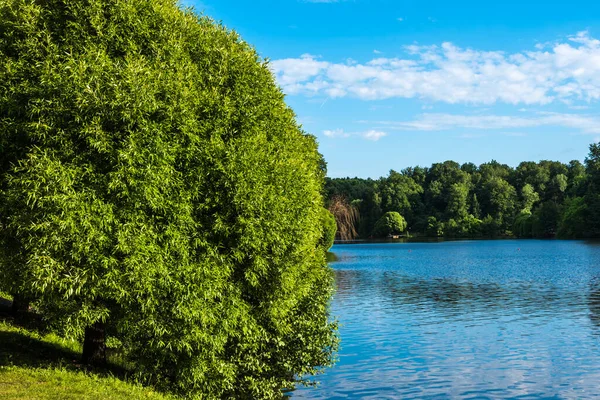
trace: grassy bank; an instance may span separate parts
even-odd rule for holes
[[[106,368],[91,370],[80,364],[81,347],[79,343],[61,338],[54,334],[41,330],[34,314],[17,323],[9,317],[8,308],[11,302],[4,298],[0,302],[0,399],[26,399],[30,400],[63,399],[152,399],[161,400],[174,398],[157,392],[150,388],[126,380],[127,370],[117,364],[111,362]]]
[[[51,368],[4,367],[0,368],[0,399],[52,400],[79,399],[83,400],[110,399],[122,400],[143,399],[165,399],[168,398],[149,389],[122,381],[114,377],[100,377],[89,373],[73,371],[68,369]]]

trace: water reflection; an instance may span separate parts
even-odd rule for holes
[[[332,249],[340,257],[334,266],[338,288],[331,312],[341,321],[342,347],[339,364],[317,380],[323,383],[318,389],[301,389],[293,395],[299,398],[484,398],[600,398],[600,247],[581,242],[539,241],[514,241],[427,244],[390,244],[339,246]]]
[[[338,259],[338,258],[335,253],[334,253],[327,251],[326,254],[326,259],[328,263],[334,262],[339,260]]]
[[[600,333],[600,276],[591,280],[588,298],[589,315],[590,319],[594,326],[598,329],[597,333]]]
[[[541,313],[564,312],[573,312],[586,302],[586,294],[576,290],[566,290],[560,287],[545,284],[523,283],[508,284],[461,282],[454,281],[448,278],[437,278],[425,279],[392,272],[372,273],[366,277],[364,272],[348,270],[337,270],[335,274],[338,286],[337,299],[340,303],[365,301],[378,303],[393,310],[408,306],[446,313],[452,316],[486,311],[491,313],[506,312],[518,312],[536,315]],[[589,297],[590,306],[595,301],[600,314],[600,280],[594,287],[595,293]]]

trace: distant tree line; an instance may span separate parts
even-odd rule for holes
[[[453,161],[447,161],[426,167],[410,167],[399,172],[391,170],[388,176],[377,179],[345,178],[328,178],[325,188],[330,210],[336,217],[338,226],[338,239],[380,237],[404,231],[413,236],[444,237],[494,237],[513,236],[525,238],[595,238],[600,237],[600,143],[590,144],[589,154],[584,163],[574,160],[566,164],[556,161],[522,162],[515,168],[493,161],[478,166],[472,163],[459,164]],[[350,232],[350,235],[342,236],[342,232]],[[347,215],[353,215],[350,224]],[[398,216],[406,223],[398,222]]]

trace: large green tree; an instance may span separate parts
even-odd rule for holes
[[[138,373],[183,394],[208,398],[273,397],[331,363],[336,346],[335,326],[327,318],[327,304],[332,292],[332,272],[327,268],[321,238],[323,163],[314,138],[302,132],[264,60],[234,33],[188,10],[180,10],[174,0],[0,0],[0,214],[3,287],[35,297],[38,309],[68,333],[83,338],[86,362],[102,362],[105,335],[118,336]]]

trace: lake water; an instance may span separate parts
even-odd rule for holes
[[[533,399],[560,398],[569,399],[600,398],[600,244],[580,241],[499,240],[495,241],[464,241],[433,243],[402,243],[335,245],[331,250],[340,260],[331,264],[336,274],[338,290],[332,304],[332,313],[342,325],[340,332],[342,341],[338,364],[316,379],[322,383],[316,388],[303,388],[294,392],[293,397],[300,399],[370,399],[518,398]]]

